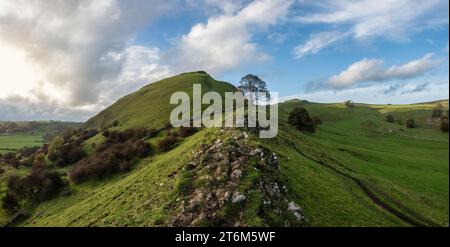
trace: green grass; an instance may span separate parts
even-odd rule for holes
[[[433,105],[383,106],[358,105],[354,108],[346,108],[339,104],[318,104],[296,101],[291,101],[280,105],[280,131],[276,140],[263,140],[262,143],[282,155],[284,176],[289,180],[292,198],[304,208],[311,224],[315,226],[387,226],[410,225],[382,208],[370,200],[355,182],[331,169],[316,162],[318,160],[335,169],[358,179],[387,204],[404,214],[426,225],[448,226],[449,193],[448,188],[449,179],[448,134],[440,132],[437,125],[428,125],[427,128],[409,129],[399,125],[385,122],[384,115],[388,109],[393,116],[400,115],[418,119],[427,120]],[[296,106],[304,106],[314,115],[320,116],[323,121],[316,134],[301,134],[286,123],[288,112]]]
[[[0,135],[0,153],[16,152],[18,150],[24,147],[30,147],[41,146],[44,142],[42,134],[31,134],[17,133],[19,134],[4,135]]]
[[[151,127],[158,128],[162,127],[169,122],[170,116],[170,112],[178,105],[170,105],[170,96],[175,92],[185,92],[192,97],[192,92],[193,84],[201,84],[202,89],[202,93],[213,90],[222,94],[225,92],[234,92],[236,88],[232,85],[224,82],[219,82],[215,80],[210,76],[203,72],[194,72],[192,73],[185,73],[150,84],[135,92],[120,99],[111,106],[86,122],[85,127],[90,128],[100,128],[112,125],[114,121],[118,121],[119,125],[117,129],[124,129],[138,127]]]

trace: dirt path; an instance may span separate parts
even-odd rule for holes
[[[334,167],[324,163],[323,161],[317,160],[307,155],[299,149],[297,147],[294,143],[290,142],[296,150],[298,152],[304,157],[329,169],[340,175],[353,181],[372,201],[379,206],[403,221],[416,227],[439,226],[435,223],[428,220],[414,213],[414,218],[399,211],[386,203],[380,198],[365,184],[357,178],[343,172],[339,170]],[[401,205],[398,201],[393,204]],[[408,211],[413,212],[409,208]]]

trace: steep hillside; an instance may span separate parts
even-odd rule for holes
[[[86,122],[85,128],[101,128],[112,125],[114,121],[118,121],[119,128],[122,129],[140,127],[151,127],[156,128],[164,126],[169,120],[171,110],[177,105],[170,105],[170,97],[175,92],[185,92],[192,96],[192,92],[193,84],[201,84],[202,88],[202,93],[212,90],[222,94],[225,92],[231,92],[235,91],[235,87],[229,83],[216,81],[211,76],[204,72],[194,72],[190,73],[185,73],[150,84],[135,92],[120,99],[114,104]]]

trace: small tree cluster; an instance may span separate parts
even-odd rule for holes
[[[315,132],[315,125],[307,110],[303,107],[297,107],[292,110],[289,115],[288,120],[289,124],[290,124],[298,129],[297,130],[304,132],[308,132],[313,133]]]
[[[392,114],[388,114],[386,117],[386,121],[390,123],[394,123],[395,120],[393,115]]]
[[[36,203],[51,199],[67,185],[67,184],[58,173],[47,170],[45,167],[35,167],[31,170],[30,174],[22,178],[16,175],[11,176],[8,180],[7,185],[7,189],[5,197],[2,200],[2,207],[10,212],[16,212],[25,201],[29,201]]]

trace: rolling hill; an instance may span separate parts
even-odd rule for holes
[[[0,223],[4,225],[25,226],[278,226],[448,226],[449,194],[449,136],[440,131],[438,122],[429,117],[436,102],[407,105],[378,105],[356,104],[351,109],[342,103],[324,104],[293,100],[279,104],[279,133],[275,139],[260,139],[247,129],[203,128],[191,136],[181,138],[171,150],[137,160],[130,171],[79,184],[70,184],[70,192],[36,205],[27,205],[27,216],[19,220],[11,221],[12,216],[1,208]],[[217,81],[203,71],[183,74],[150,84],[120,100],[86,122],[84,128],[105,129],[122,131],[132,128],[161,128],[168,122],[170,111],[175,106],[169,104],[170,94],[179,91],[192,92],[192,83],[201,83],[204,91],[214,90],[222,94],[236,89],[231,84]],[[316,133],[302,133],[287,123],[288,113],[296,107],[304,107],[314,116],[319,116],[323,123],[318,126]],[[91,156],[105,138],[101,133],[83,142],[83,146]],[[160,132],[146,141],[154,146],[174,130]],[[0,178],[0,196],[4,195],[7,176],[17,171],[9,169]],[[410,118],[415,118],[419,127],[412,129],[406,128],[403,122]],[[385,121],[386,114],[391,114],[400,121],[391,124]],[[63,174],[70,170],[70,166],[54,169]],[[441,101],[448,107],[448,101]],[[24,174],[24,169],[16,172]]]

